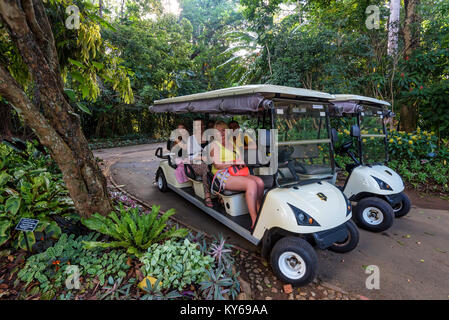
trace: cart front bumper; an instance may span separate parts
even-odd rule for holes
[[[343,241],[347,238],[348,234],[348,229],[347,231],[346,223],[343,223],[343,224],[332,229],[327,230],[319,232],[317,232],[313,234],[315,241],[317,245],[320,249],[325,249],[329,247],[334,243],[336,242]]]

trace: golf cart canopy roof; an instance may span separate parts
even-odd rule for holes
[[[346,94],[336,94],[334,99],[332,101],[333,105],[329,109],[331,115],[336,116],[342,115],[344,113],[356,113],[363,110],[363,106],[366,106],[378,108],[381,110],[386,110],[391,104],[385,101],[363,96]]]
[[[155,101],[153,106],[149,107],[151,112],[163,113],[167,112],[178,113],[198,112],[205,113],[231,113],[236,114],[241,113],[254,112],[272,107],[276,101],[285,101],[328,104],[335,96],[326,93],[299,88],[270,85],[247,85],[245,86],[233,87],[201,93],[159,100]]]

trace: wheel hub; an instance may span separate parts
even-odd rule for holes
[[[159,176],[158,179],[158,186],[161,190],[163,186],[163,181],[161,176]]]
[[[296,280],[301,278],[305,275],[306,269],[306,265],[304,261],[297,253],[293,252],[284,252],[279,258],[278,262],[279,264],[279,268],[284,275],[291,279],[295,279]]]
[[[368,207],[366,208],[365,208],[362,214],[363,214],[363,217],[366,222],[372,225],[377,225],[381,224],[384,218],[382,211],[379,208],[375,207]]]

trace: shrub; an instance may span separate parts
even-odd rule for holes
[[[116,240],[111,242],[107,242],[89,241],[85,242],[87,248],[94,248],[98,247],[107,248],[112,248],[121,247],[127,249],[127,253],[134,254],[139,257],[153,244],[173,238],[181,238],[187,236],[188,230],[183,228],[177,229],[174,227],[165,231],[167,219],[175,213],[174,209],[167,210],[161,217],[158,217],[161,206],[153,206],[150,214],[141,214],[138,208],[133,208],[125,209],[122,203],[120,202],[119,213],[113,212],[106,217],[97,213],[86,219],[82,219],[82,223],[90,229],[111,237]]]
[[[168,288],[173,287],[181,290],[187,285],[200,282],[206,279],[207,275],[206,270],[213,268],[214,257],[208,256],[201,253],[196,244],[192,243],[187,239],[182,242],[175,242],[171,240],[167,241],[163,244],[155,244],[151,246],[141,260],[145,274],[152,276],[160,280],[160,284],[161,288]]]
[[[69,214],[74,212],[73,202],[69,196],[60,174],[56,173],[50,158],[34,148],[33,144],[29,142],[25,151],[17,150],[4,145],[0,145],[0,187],[0,246],[12,238],[12,243],[15,248],[27,249],[25,235],[31,248],[36,242],[36,233],[42,233],[57,240],[62,231],[56,222],[52,220],[52,216]],[[15,232],[14,228],[21,218],[34,218],[40,221],[34,233],[30,232],[25,233]]]
[[[92,234],[76,238],[72,235],[62,234],[57,243],[42,253],[34,255],[28,258],[24,267],[18,274],[18,278],[26,283],[26,287],[33,281],[38,281],[41,293],[46,293],[47,298],[51,298],[57,290],[63,287],[68,276],[68,266],[77,266],[79,270],[79,275],[85,278],[86,285],[94,285],[91,281],[96,277],[103,286],[108,276],[126,277],[125,271],[130,267],[126,264],[127,260],[126,254],[122,251],[117,251],[105,252],[101,249],[92,250],[88,250],[84,248],[83,242],[95,240],[99,235]]]

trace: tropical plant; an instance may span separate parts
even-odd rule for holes
[[[212,269],[214,260],[211,256],[202,254],[195,243],[191,243],[187,238],[181,242],[169,240],[162,244],[155,244],[150,247],[145,255],[141,259],[145,275],[156,277],[161,281],[161,288],[176,288],[181,291],[186,285],[198,283],[206,278],[206,270]]]
[[[167,211],[159,217],[160,206],[153,205],[151,213],[140,213],[139,207],[125,209],[122,203],[120,203],[118,213],[112,212],[106,217],[97,213],[86,219],[82,219],[82,223],[90,229],[111,237],[116,240],[111,242],[85,241],[86,248],[116,248],[121,247],[127,249],[127,253],[134,254],[139,257],[153,244],[173,238],[180,238],[184,237],[188,234],[188,230],[183,228],[177,229],[175,226],[166,231],[167,221],[171,216],[175,214],[175,210],[171,209]]]
[[[67,278],[69,270],[69,266],[77,266],[79,273],[79,277],[84,277],[83,286],[93,289],[95,278],[103,286],[109,276],[115,276],[118,278],[122,278],[126,276],[125,272],[129,267],[126,254],[122,251],[116,250],[105,252],[101,249],[90,250],[84,249],[83,241],[93,241],[97,239],[99,235],[92,233],[89,235],[76,238],[72,235],[63,234],[55,245],[47,249],[46,251],[29,257],[24,267],[18,273],[18,277],[27,286],[34,281],[38,281],[39,285],[39,292],[45,293],[49,296],[53,296],[57,291],[63,287]]]
[[[36,235],[41,234],[41,237],[57,239],[61,233],[61,229],[51,216],[62,215],[74,212],[73,200],[69,196],[59,173],[51,172],[53,162],[45,155],[36,149],[33,143],[28,143],[25,150],[18,150],[3,145],[0,149],[0,191],[0,246],[12,238],[12,243],[15,248],[27,249],[27,240],[30,250],[36,242]],[[16,232],[14,228],[22,218],[29,218],[38,219],[39,223],[34,232]]]
[[[221,267],[215,270],[211,269],[212,270],[206,270],[207,274],[207,280],[200,283],[200,289],[204,298],[208,300],[225,300],[225,294],[229,294],[230,288],[234,283],[233,279],[229,277],[226,277],[223,267]]]
[[[128,299],[130,296],[130,290],[132,289],[136,282],[134,278],[129,280],[126,284],[123,282],[124,278],[119,278],[116,280],[111,276],[108,277],[107,285],[102,288],[102,290],[105,290],[99,297],[100,300],[113,300]]]
[[[220,234],[214,241],[211,245],[209,254],[214,258],[216,263],[217,263],[218,267],[222,267],[227,268],[234,262],[234,260],[231,255],[232,249],[231,251],[232,245],[231,245],[227,243],[226,242],[222,235]]]
[[[161,282],[160,279],[157,279],[153,286],[150,281],[151,280],[146,279],[146,286],[143,287],[143,289],[146,293],[139,299],[144,300],[171,300],[183,297],[179,292],[175,290],[171,291],[165,293],[161,291],[161,285],[160,287]]]

